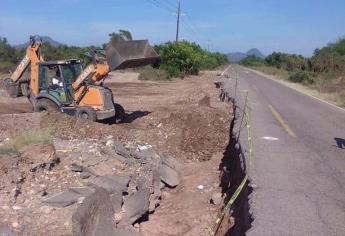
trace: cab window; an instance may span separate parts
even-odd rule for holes
[[[61,65],[61,69],[63,76],[64,79],[67,84],[71,84],[74,82],[81,72],[81,64],[77,63],[70,63],[72,64],[67,64]]]

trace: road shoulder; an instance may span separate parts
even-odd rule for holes
[[[335,107],[341,110],[345,111],[345,109],[339,106],[339,105],[335,100],[334,95],[330,94],[321,93],[313,89],[307,87],[301,84],[289,82],[285,80],[280,79],[276,76],[266,74],[262,72],[251,68],[245,67],[243,68],[247,70],[257,74],[263,77],[274,81],[301,93],[308,96],[334,107]]]

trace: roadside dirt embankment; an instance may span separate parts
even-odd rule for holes
[[[229,125],[233,115],[231,104],[221,103],[218,98],[219,92],[213,84],[217,72],[204,72],[200,75],[173,81],[147,81],[110,79],[107,84],[112,90],[116,101],[124,106],[126,111],[126,120],[121,124],[96,123],[83,121],[60,114],[21,113],[15,109],[22,100],[8,100],[12,105],[0,104],[0,120],[0,146],[7,147],[0,155],[0,170],[4,179],[0,183],[0,226],[4,225],[19,235],[57,235],[66,235],[87,230],[88,225],[92,225],[92,229],[130,232],[134,235],[204,235],[220,210],[223,199],[219,176],[222,171],[219,167],[226,166],[227,156],[222,154],[227,145],[229,134]],[[30,145],[37,140],[31,130],[49,130],[52,137],[43,137],[39,144]],[[89,209],[96,209],[93,217],[88,217],[90,213]],[[103,223],[109,227],[99,228]],[[228,193],[224,184],[223,193]]]

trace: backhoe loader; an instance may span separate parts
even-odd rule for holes
[[[98,120],[115,119],[118,121],[123,117],[124,113],[122,106],[114,102],[112,91],[108,88],[103,86],[103,82],[111,71],[121,69],[136,67],[156,63],[158,59],[158,55],[150,46],[146,40],[124,41],[122,42],[110,43],[105,47],[103,60],[97,57],[97,51],[91,51],[92,63],[87,66],[83,69],[81,60],[75,59],[52,61],[44,61],[41,55],[40,50],[42,44],[40,38],[36,37],[30,37],[30,44],[26,50],[26,54],[15,70],[9,78],[5,80],[5,86],[8,92],[11,97],[27,96],[33,107],[34,111],[39,112],[44,112],[58,110],[69,115],[77,116],[78,118],[87,119],[94,121]],[[29,78],[24,78],[23,74],[27,68],[31,69]]]

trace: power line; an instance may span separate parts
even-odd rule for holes
[[[177,7],[177,5],[172,4],[168,1],[161,1],[155,0],[153,1],[157,2],[165,7],[165,8],[169,9],[173,11],[175,11],[175,10]]]
[[[172,3],[168,0],[164,0],[165,4],[174,9],[178,8],[177,7],[176,3]]]
[[[196,38],[199,40],[197,41],[202,41],[208,50],[210,49],[210,40],[201,32],[199,27],[198,27],[194,24],[191,16],[187,13],[182,13],[181,10],[180,0],[177,1],[177,5],[172,3],[170,0],[145,0],[157,7],[167,11],[170,13],[175,13],[177,18],[175,19],[177,20],[176,25],[176,36],[175,40],[178,41],[180,34],[180,29],[181,25],[182,27],[186,32],[191,33],[192,38]],[[185,17],[180,18],[182,17],[181,16],[187,16]]]
[[[145,0],[159,8],[166,10],[171,13],[172,12],[176,10],[173,10],[169,7],[168,6],[163,4],[157,0]]]

